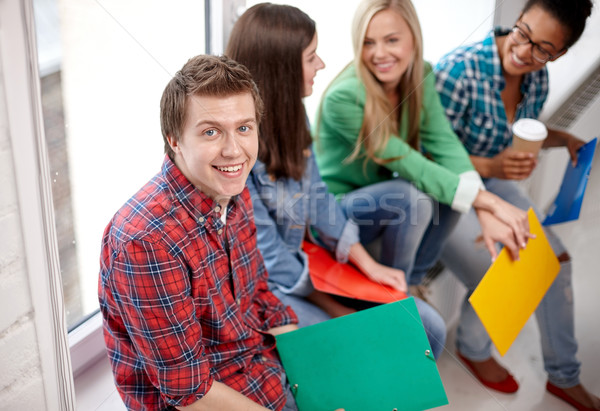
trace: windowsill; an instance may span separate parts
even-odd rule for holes
[[[111,367],[107,356],[103,355],[100,359],[93,364],[87,366],[75,379],[76,410],[85,411],[91,410],[100,411],[126,411],[126,408],[119,395],[114,383]]]
[[[98,312],[71,332],[68,335],[71,358],[74,379],[76,378],[93,364],[99,361],[102,357],[106,357],[106,354],[102,328],[102,314]]]
[[[77,410],[116,411],[127,410],[116,389],[109,361],[107,356],[103,337],[102,322],[102,314],[98,312],[68,334],[74,380]]]

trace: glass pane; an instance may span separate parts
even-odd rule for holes
[[[167,2],[160,0],[34,0],[45,129],[49,155],[60,257],[68,324],[70,328],[98,309],[97,288],[100,246],[104,229],[118,208],[159,170],[163,156],[163,147],[159,118],[159,103],[163,88],[175,72],[192,56],[205,52],[204,0],[176,0]]]

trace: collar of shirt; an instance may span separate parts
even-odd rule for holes
[[[505,80],[502,71],[502,63],[500,58],[496,41],[497,37],[507,36],[510,32],[510,30],[499,26],[493,29],[484,40],[483,43],[487,51],[485,60],[489,62],[488,66],[488,75],[490,75],[496,88],[501,91],[505,89]]]
[[[211,222],[217,229],[221,229],[225,223],[221,216],[226,212],[229,220],[236,216],[235,212],[238,196],[233,197],[228,206],[228,210],[224,211],[218,203],[198,189],[185,177],[171,159],[166,155],[161,171],[165,182],[173,194],[181,204],[183,208],[187,211],[202,225]]]

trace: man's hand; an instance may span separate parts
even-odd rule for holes
[[[298,329],[298,328],[297,324],[289,324],[281,326],[275,327],[274,327],[268,330],[267,332],[275,336],[281,334],[296,330]]]
[[[180,411],[221,411],[235,410],[258,411],[268,411],[268,409],[254,402],[237,391],[222,383],[214,380],[211,387],[204,397],[185,407],[175,407]]]

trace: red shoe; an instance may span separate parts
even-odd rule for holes
[[[467,365],[475,377],[484,385],[490,388],[500,392],[507,393],[513,393],[517,391],[519,387],[518,383],[509,372],[507,376],[503,381],[497,382],[493,382],[484,380],[476,371],[472,363],[472,361],[466,358],[457,350],[456,352],[458,357],[460,358],[465,365]]]
[[[554,385],[548,381],[546,385],[546,390],[557,397],[573,406],[578,410],[583,411],[593,411],[597,409],[595,408],[588,407],[583,405],[576,400],[571,397],[561,388]]]

